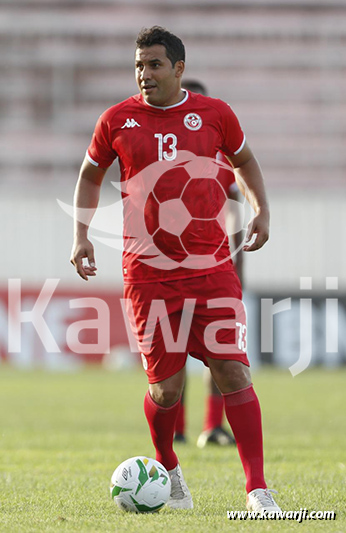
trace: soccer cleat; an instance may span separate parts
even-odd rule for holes
[[[188,441],[183,433],[175,433],[174,438],[174,442],[185,443]]]
[[[171,491],[169,500],[167,502],[167,506],[174,509],[193,509],[193,503],[191,494],[184,479],[180,465],[178,464],[174,469],[168,471],[171,481]]]
[[[208,444],[216,444],[220,446],[226,446],[235,444],[235,440],[232,434],[228,432],[220,426],[209,430],[207,430],[202,432],[199,437],[197,441],[197,446],[200,448],[204,448]]]
[[[276,503],[271,493],[272,492],[277,492],[270,489],[266,489],[258,488],[260,489],[255,489],[248,493],[246,506],[248,511],[251,511],[261,513],[265,512],[267,513],[272,512],[281,513],[281,509]]]

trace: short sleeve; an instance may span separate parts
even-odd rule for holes
[[[117,158],[117,154],[112,147],[110,129],[110,125],[107,111],[101,115],[97,121],[91,142],[87,150],[86,157],[91,163],[102,168],[108,168],[113,162]]]
[[[223,102],[222,110],[220,109],[222,117],[221,118],[222,127],[223,139],[222,151],[227,155],[231,156],[236,155],[241,151],[245,144],[246,139],[237,117],[229,105]]]

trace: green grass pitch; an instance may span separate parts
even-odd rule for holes
[[[155,456],[143,412],[143,399],[146,389],[146,378],[143,371],[112,373],[99,369],[89,369],[77,374],[54,374],[39,372],[17,372],[2,365],[0,369],[0,532],[108,532],[123,531],[127,533],[168,531],[192,533],[197,532],[262,531],[319,531],[346,532],[345,508],[346,496],[346,371],[310,370],[293,379],[288,372],[268,369],[254,374],[254,383],[262,405],[265,438],[266,476],[269,486],[279,491],[276,499],[283,510],[299,510],[302,506],[312,510],[334,510],[337,515],[335,521],[284,522],[232,521],[227,520],[227,510],[245,510],[244,478],[236,448],[221,449],[213,446],[199,451],[195,444],[202,425],[204,397],[202,378],[198,375],[190,375],[187,393],[189,444],[176,446],[187,482],[194,498],[194,509],[190,511],[174,511],[167,508],[153,515],[135,515],[121,512],[111,500],[109,494],[109,481],[114,468],[126,458],[136,455]]]

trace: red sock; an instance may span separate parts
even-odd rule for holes
[[[263,445],[262,436],[261,413],[258,399],[252,385],[235,392],[223,394],[226,415],[232,429],[237,445],[238,450],[244,469],[246,480],[246,489],[247,493],[257,488],[266,488],[263,470]]]
[[[153,443],[156,450],[156,460],[163,464],[167,470],[171,470],[177,466],[178,459],[173,449],[173,439],[176,419],[180,404],[180,400],[168,408],[163,407],[156,403],[151,397],[148,390],[144,400],[144,410],[149,426]]]
[[[184,404],[180,402],[180,406],[178,412],[175,425],[175,432],[182,435],[185,435],[185,406]]]
[[[204,431],[213,429],[222,425],[222,421],[224,404],[222,395],[213,394],[209,394],[206,399],[206,410],[204,422]]]

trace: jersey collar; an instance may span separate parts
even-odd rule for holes
[[[168,106],[156,106],[149,103],[142,97],[143,100],[145,104],[153,108],[164,110],[166,110],[174,108],[184,104],[187,100],[189,96],[188,90],[182,89],[185,93],[185,96],[182,101],[179,102],[175,104]]]

